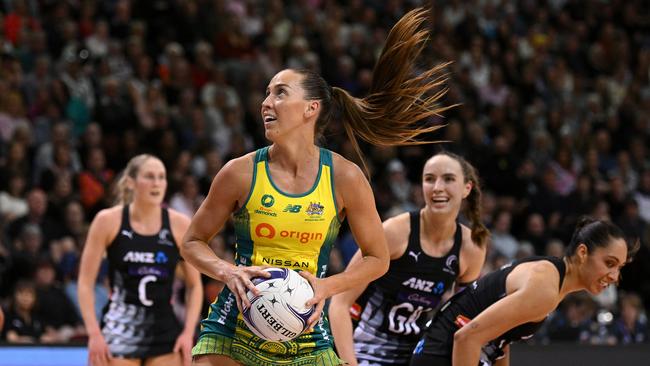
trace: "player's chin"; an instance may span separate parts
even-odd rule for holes
[[[587,290],[590,294],[594,295],[598,295],[602,293],[602,292],[607,288],[602,286],[598,283],[594,284],[589,288]]]

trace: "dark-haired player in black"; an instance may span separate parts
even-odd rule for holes
[[[461,157],[450,153],[439,153],[428,160],[423,169],[422,188],[426,206],[419,211],[402,214],[388,220],[383,225],[391,256],[390,268],[385,275],[365,286],[351,290],[333,297],[329,310],[332,331],[339,356],[352,365],[407,365],[413,350],[433,312],[441,300],[444,293],[456,283],[467,283],[476,279],[479,275],[485,259],[485,244],[488,232],[481,223],[480,203],[481,193],[475,169]],[[471,229],[456,222],[464,199],[466,203],[466,216],[471,222]],[[358,252],[348,266],[363,259]],[[352,318],[358,322],[353,330]]]
[[[508,345],[512,342],[532,336],[548,315],[568,293],[584,290],[596,295],[612,284],[617,283],[621,269],[635,253],[639,243],[627,243],[621,230],[611,223],[584,218],[578,224],[564,258],[546,257],[535,257],[517,261],[483,277],[449,299],[436,314],[417,346],[411,361],[411,366],[509,366]]]

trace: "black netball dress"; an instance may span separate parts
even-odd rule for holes
[[[145,358],[172,352],[175,341],[182,329],[180,324],[173,312],[171,304],[173,280],[176,266],[181,257],[171,231],[168,209],[162,209],[162,225],[160,231],[153,235],[140,235],[131,228],[128,205],[123,208],[122,222],[118,234],[107,250],[109,265],[109,277],[112,290],[109,302],[105,308],[101,323],[102,332],[113,356],[128,358]]]
[[[459,255],[462,242],[462,227],[457,223],[453,246],[443,257],[431,257],[423,252],[420,242],[420,211],[410,212],[410,231],[407,248],[401,257],[391,261],[388,272],[377,280],[371,282],[353,306],[352,313],[353,320],[357,321],[354,331],[355,353],[360,365],[407,365],[413,350],[433,312],[445,292],[451,288],[459,272]]]
[[[561,259],[554,257],[532,257],[515,262],[487,275],[476,281],[462,291],[456,294],[443,305],[432,320],[423,337],[415,349],[411,362],[411,366],[419,366],[423,365],[436,366],[451,365],[453,346],[454,333],[460,328],[487,308],[507,295],[506,290],[506,279],[515,267],[522,263],[545,260],[554,264],[560,274],[559,287],[561,289],[566,270],[565,262]],[[539,328],[544,321],[527,323],[517,326],[488,343],[482,348],[480,366],[489,366],[504,355],[504,348],[514,341],[530,338]]]

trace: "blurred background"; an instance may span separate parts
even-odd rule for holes
[[[76,289],[77,268],[89,222],[98,211],[113,204],[112,183],[131,156],[146,152],[159,156],[166,165],[169,182],[166,204],[190,216],[196,211],[223,162],[265,145],[260,107],[269,78],[284,67],[315,69],[332,85],[345,88],[355,96],[363,96],[370,86],[373,66],[391,27],[406,11],[432,2],[411,0],[105,0],[1,0],[0,11],[0,302],[8,319],[19,311],[31,314],[32,323],[7,321],[0,337],[4,343],[9,329],[22,335],[20,343],[85,346],[86,338],[77,308]],[[422,56],[427,65],[452,60],[445,104],[461,104],[433,122],[447,125],[429,138],[450,141],[436,145],[390,149],[365,146],[378,208],[384,218],[423,206],[420,184],[422,164],[441,147],[462,155],[478,168],[484,187],[484,221],[492,232],[486,272],[516,258],[537,254],[562,255],[578,216],[586,214],[618,223],[629,238],[643,243],[635,261],[624,268],[621,284],[596,297],[583,293],[569,296],[530,343],[545,344],[625,345],[648,342],[647,310],[650,303],[650,153],[650,6],[643,0],[442,0],[434,2],[431,36]],[[340,125],[331,125],[321,144],[359,162]],[[342,230],[330,267],[331,274],[342,270],[356,248],[349,231]],[[229,226],[210,245],[223,258],[233,259],[234,232]],[[95,288],[98,314],[109,294],[105,265]],[[206,310],[224,284],[204,278]],[[173,301],[179,316],[184,313],[180,281]]]

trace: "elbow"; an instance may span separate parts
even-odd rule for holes
[[[454,348],[465,349],[470,349],[479,348],[490,340],[482,340],[477,334],[473,333],[471,329],[467,325],[454,333],[453,342],[454,340]]]
[[[462,328],[457,331],[454,334],[453,341],[454,339],[454,346],[463,345],[463,344],[467,343],[470,338],[469,332],[465,329]]]
[[[342,298],[341,294],[338,294],[331,297],[329,308],[329,312],[339,314],[340,310],[346,307],[345,301]]]
[[[179,246],[179,252],[182,258],[183,257],[187,262],[188,258],[188,255],[191,251],[191,245],[192,247],[191,241],[188,237],[184,237],[180,245]]]
[[[373,280],[378,278],[384,275],[389,269],[390,263],[390,259],[389,255],[387,255],[378,258],[378,262],[379,262],[375,268],[376,268],[376,272],[375,277]]]

